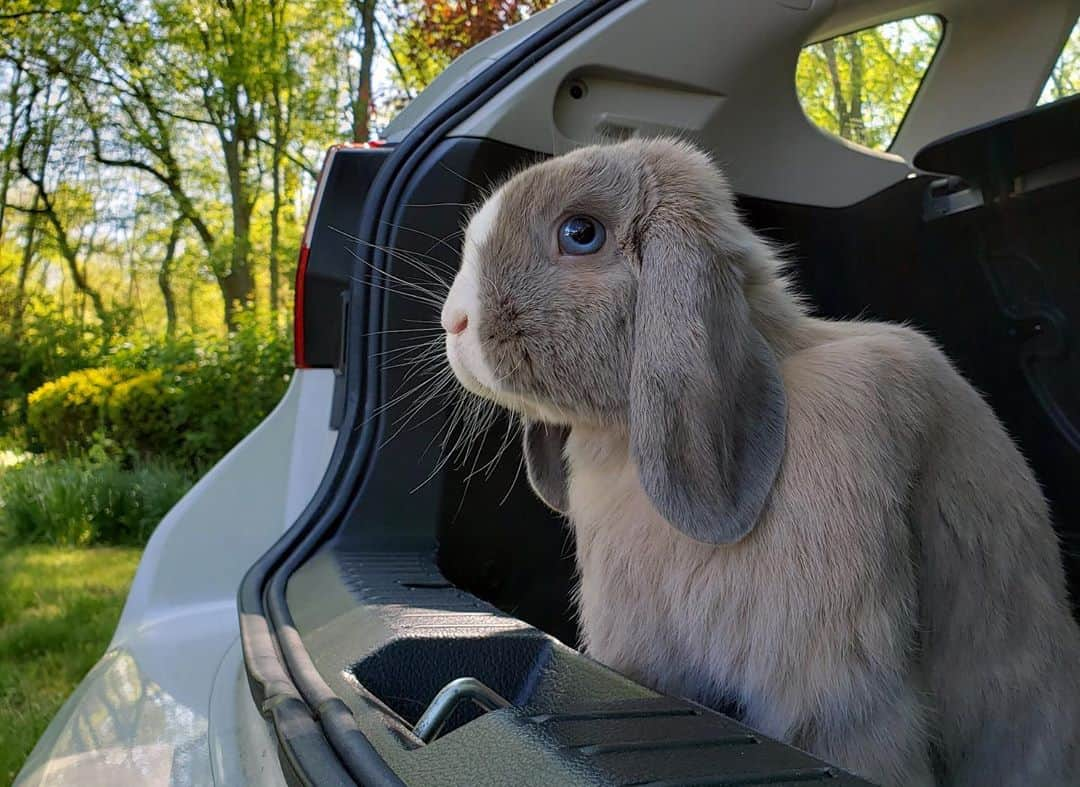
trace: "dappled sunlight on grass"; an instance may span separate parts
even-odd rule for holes
[[[32,546],[15,548],[0,557],[0,783],[10,783],[35,742],[68,695],[104,652],[114,629],[141,553],[137,548],[71,548]]]

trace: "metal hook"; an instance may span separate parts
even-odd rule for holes
[[[480,681],[471,677],[462,677],[452,681],[439,691],[415,725],[414,730],[415,735],[427,744],[433,741],[438,735],[454,710],[464,701],[470,701],[486,711],[509,707],[511,703]]]

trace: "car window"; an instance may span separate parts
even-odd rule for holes
[[[1077,20],[1044,86],[1037,103],[1041,105],[1080,93],[1080,19]]]
[[[921,15],[878,25],[808,45],[801,50],[796,72],[796,86],[804,113],[820,128],[857,144],[877,150],[887,150],[892,143],[926,73],[941,40],[943,29],[942,19],[933,15]]]

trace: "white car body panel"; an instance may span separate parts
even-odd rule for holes
[[[66,785],[125,787],[129,785],[284,784],[271,731],[251,701],[240,652],[236,594],[244,573],[295,520],[312,498],[328,466],[337,433],[329,428],[334,379],[333,370],[297,370],[283,399],[271,414],[192,488],[164,518],[148,542],[110,648],[61,709],[40,740],[14,783],[27,786]]]

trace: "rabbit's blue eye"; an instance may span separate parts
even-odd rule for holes
[[[578,215],[567,219],[559,229],[558,237],[560,251],[564,254],[577,256],[590,254],[599,250],[605,241],[605,229],[599,222],[588,216]]]

